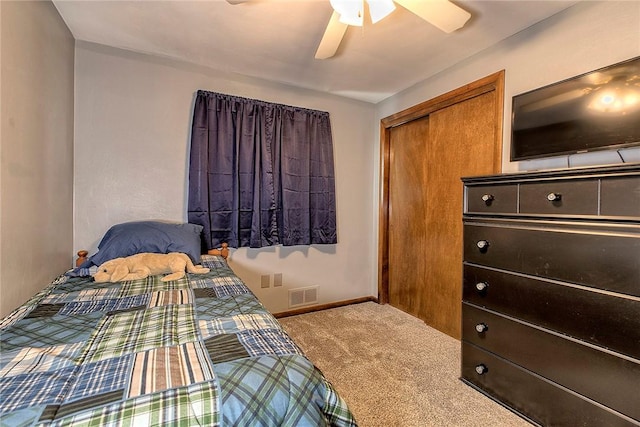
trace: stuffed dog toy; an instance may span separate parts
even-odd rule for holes
[[[209,268],[194,265],[189,257],[183,253],[174,252],[168,254],[146,253],[142,253],[122,258],[117,258],[106,262],[99,266],[98,271],[93,275],[95,282],[99,283],[106,282],[115,282],[142,279],[152,275],[171,273],[161,279],[163,282],[180,279],[185,276],[185,270],[190,273],[204,274],[210,272]]]

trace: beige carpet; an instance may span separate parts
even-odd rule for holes
[[[531,427],[529,423],[460,381],[460,342],[427,326],[421,321],[390,306],[369,302],[360,304],[279,319],[285,329],[332,383],[349,405],[361,427],[401,427],[458,426],[462,427],[487,426]]]

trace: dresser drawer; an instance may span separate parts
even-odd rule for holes
[[[513,214],[517,212],[518,190],[517,184],[509,184],[507,185],[488,185],[472,186],[466,187],[465,197],[466,197],[465,211],[469,213],[509,213]]]
[[[481,347],[539,375],[635,419],[640,420],[640,395],[638,387],[640,383],[640,361],[633,361],[590,346],[585,345],[480,308],[464,303],[463,310],[462,336],[464,340]],[[477,332],[480,324],[487,328],[485,332]]]
[[[464,265],[463,300],[588,342],[622,353],[640,360],[640,300],[622,295],[604,293],[552,282],[471,265]]]
[[[640,177],[623,177],[621,178],[609,178],[601,180],[601,199],[600,214],[604,216],[620,216],[640,219]]]
[[[607,233],[604,229],[600,230],[579,226],[550,225],[546,228],[536,228],[534,223],[514,222],[507,226],[494,223],[467,222],[464,226],[464,260],[468,262],[548,278],[561,280],[635,296],[640,296],[640,226],[631,226]]]
[[[488,395],[515,409],[533,421],[549,427],[573,427],[577,426],[594,427],[623,427],[637,426],[638,424],[605,408],[595,405],[589,400],[568,391],[524,369],[464,341],[462,341],[462,380],[473,385]],[[486,372],[480,374],[476,371],[476,367],[486,367]]]
[[[586,179],[584,180],[570,180],[535,183],[524,183],[520,184],[519,204],[519,210],[521,214],[560,215],[598,215],[598,179]]]

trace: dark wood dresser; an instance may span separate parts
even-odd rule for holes
[[[549,426],[640,426],[640,164],[464,178],[464,243],[462,321],[462,380],[534,423]]]

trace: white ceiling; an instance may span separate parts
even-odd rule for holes
[[[76,39],[186,61],[220,70],[340,95],[375,103],[403,90],[500,41],[572,5],[578,1],[492,1],[462,0],[453,2],[473,14],[471,18],[463,28],[451,34],[446,34],[399,6],[392,14],[374,25],[367,23],[362,27],[349,27],[336,56],[325,60],[314,60],[314,55],[332,13],[329,0],[252,0],[235,6],[223,0],[195,1],[86,1],[52,0]]]

